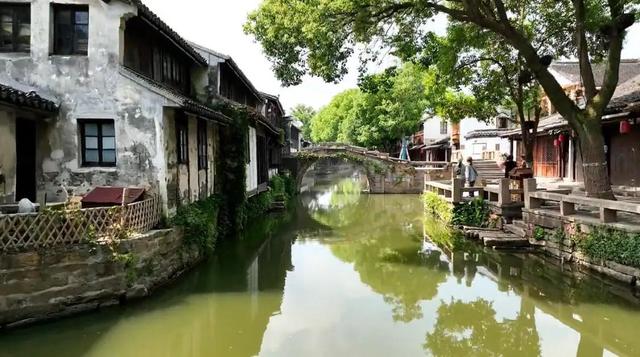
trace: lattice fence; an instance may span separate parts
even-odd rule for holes
[[[0,251],[9,251],[48,248],[61,245],[68,245],[84,243],[105,237],[118,235],[124,232],[135,234],[148,232],[160,222],[160,203],[158,197],[154,196],[143,201],[123,206],[104,208],[98,208],[56,211],[52,210],[34,214],[21,214],[0,216]]]

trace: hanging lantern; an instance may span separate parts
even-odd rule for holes
[[[631,132],[631,125],[628,121],[624,120],[620,122],[620,125],[619,130],[620,134],[627,134]]]
[[[565,135],[564,134],[560,134],[558,137],[559,144],[560,143],[564,143],[566,139]]]
[[[559,145],[559,141],[558,139],[554,139],[553,143],[554,147],[558,147]]]

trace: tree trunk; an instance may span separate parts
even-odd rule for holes
[[[578,135],[582,160],[584,183],[586,193],[588,197],[601,198],[606,199],[615,200],[608,174],[608,168],[605,151],[605,144],[600,121],[600,117],[596,120],[590,119],[585,120],[583,125],[578,128]]]

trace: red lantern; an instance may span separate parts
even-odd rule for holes
[[[558,137],[559,144],[560,143],[564,143],[566,138],[565,139],[565,135],[564,134],[560,134]]]
[[[554,147],[558,147],[559,145],[559,141],[558,139],[554,139],[553,143]]]
[[[631,132],[631,125],[628,121],[624,120],[625,121],[621,121],[620,124],[619,130],[620,134],[627,134]]]

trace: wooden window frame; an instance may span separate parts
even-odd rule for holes
[[[31,47],[31,39],[29,39],[28,49],[24,50],[19,50],[18,48],[19,44],[18,37],[20,26],[24,23],[19,21],[18,10],[27,10],[28,17],[29,31],[31,32],[31,3],[22,3],[0,2],[0,8],[11,9],[12,22],[12,26],[11,41],[12,49],[10,50],[0,49],[0,53],[30,53]]]
[[[440,133],[441,135],[445,135],[448,134],[448,122],[444,120],[441,120],[440,123]]]
[[[106,137],[113,137],[116,142],[115,123],[114,119],[78,119],[78,123],[80,132],[82,167],[117,167],[117,145],[114,145],[115,162],[105,162],[103,158],[103,151],[112,149],[103,149],[103,139]],[[98,146],[98,162],[88,162],[86,159],[86,141],[85,126],[88,124],[96,124],[98,132],[96,137]],[[114,136],[104,136],[102,132],[103,128],[102,127],[103,124],[112,124],[114,127]]]
[[[176,146],[177,160],[178,164],[189,164],[189,142],[188,125],[188,121],[186,117],[182,115],[176,117],[175,123],[176,131]]]
[[[90,21],[90,12],[89,5],[67,4],[62,4],[57,3],[50,5],[52,6],[53,26],[53,55],[72,56],[88,56],[89,45],[90,37],[89,39]],[[58,41],[59,32],[57,19],[58,15],[58,11],[62,10],[71,10],[71,21],[68,25],[72,27],[72,38],[71,49],[69,52],[63,51],[59,48]],[[87,51],[79,50],[77,44],[77,31],[75,30],[76,26],[85,26],[87,27]],[[76,23],[76,12],[87,12],[87,24],[81,24]]]
[[[198,119],[197,137],[198,159],[198,170],[204,170],[208,169],[208,143],[207,126],[207,122],[202,119]]]

